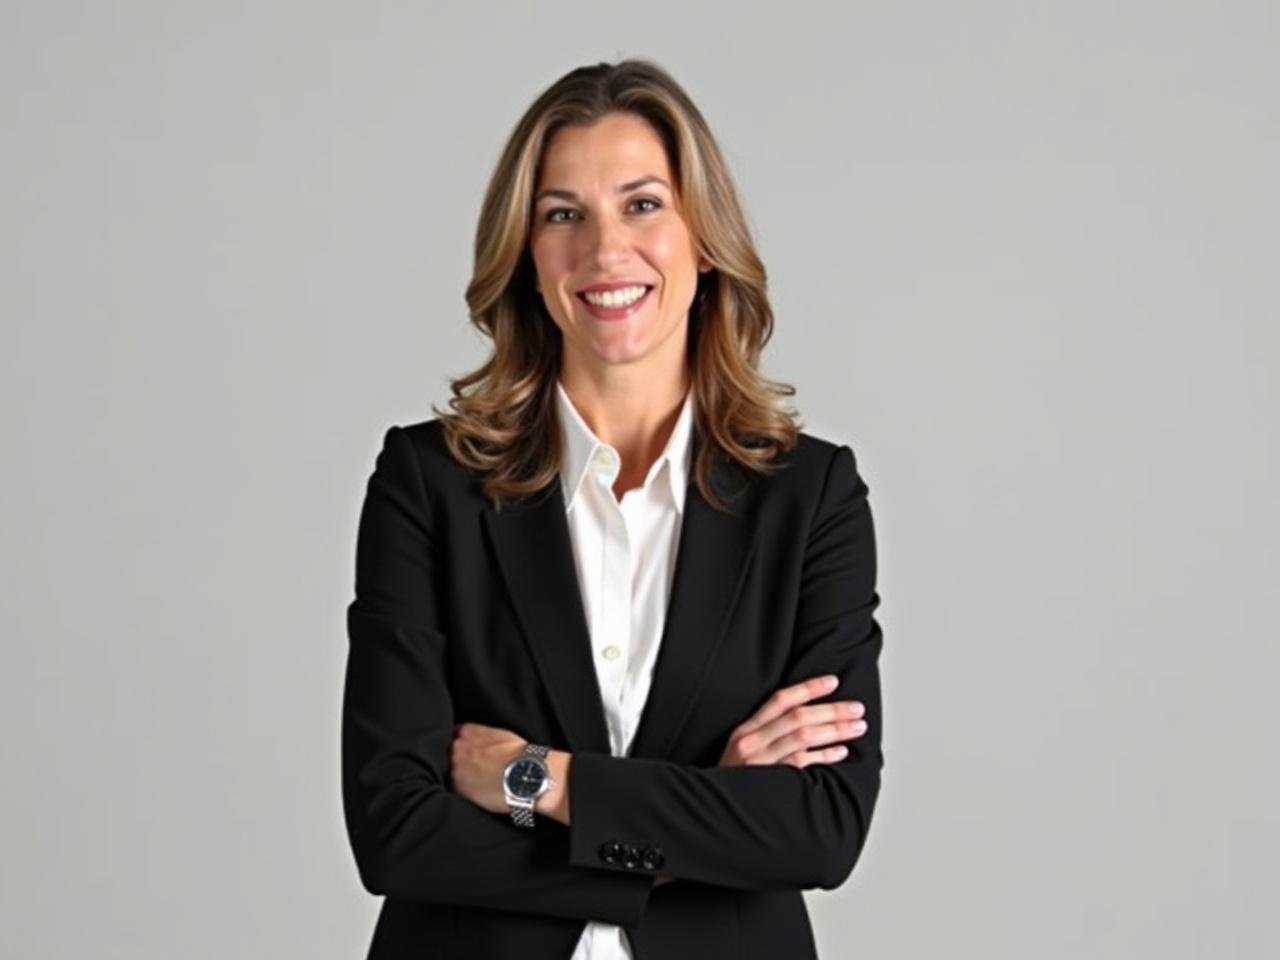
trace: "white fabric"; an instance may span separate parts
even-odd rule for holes
[[[627,756],[648,693],[660,643],[675,562],[691,455],[692,391],[688,393],[667,444],[649,470],[642,486],[625,492],[620,502],[611,490],[621,465],[617,449],[600,441],[584,421],[558,380],[557,391],[564,456],[560,474],[579,584],[592,644],[594,665],[604,705],[613,756]],[[622,926],[589,920],[570,960],[631,960],[632,951]]]

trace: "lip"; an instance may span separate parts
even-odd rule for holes
[[[635,313],[645,305],[654,288],[654,285],[631,282],[597,285],[578,292],[576,296],[592,316],[602,320],[620,320],[628,317]],[[610,308],[593,305],[586,300],[582,294],[589,291],[594,292],[628,287],[637,285],[646,287],[645,293],[634,302],[624,307],[616,308]]]

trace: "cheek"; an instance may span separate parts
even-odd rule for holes
[[[674,281],[695,270],[694,257],[689,237],[683,230],[672,230],[668,229],[654,235],[648,246],[651,258],[669,279]]]
[[[537,273],[547,281],[552,281],[572,269],[572,258],[570,252],[562,245],[546,240],[531,244],[530,252]]]

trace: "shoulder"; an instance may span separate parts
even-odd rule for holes
[[[788,453],[791,461],[800,464],[809,469],[826,467],[844,444],[839,442],[804,431],[800,431],[797,436],[797,445]]]
[[[771,491],[772,498],[791,504],[795,510],[808,516],[808,526],[823,522],[823,518],[855,514],[869,510],[870,489],[864,478],[853,442],[824,437],[801,431],[796,446],[787,454],[791,469],[785,470],[778,477],[790,475],[789,479]]]
[[[412,461],[412,468],[419,476],[431,499],[480,496],[480,479],[454,457],[445,440],[443,423],[438,416],[419,421],[392,425],[385,428],[382,445],[384,452],[399,458]]]
[[[745,477],[752,492],[747,500],[757,508],[771,514],[777,512],[789,522],[799,523],[804,518],[810,518],[830,500],[859,487],[850,444],[802,430],[798,432],[795,445],[777,455],[766,469],[749,473],[735,464],[730,469],[733,479],[722,488],[731,495],[741,491],[740,481]]]
[[[387,428],[387,435],[399,432],[421,460],[424,469],[439,469],[444,465],[438,462],[442,459],[453,462],[444,439],[443,424],[437,416],[428,419],[412,423],[393,425]]]
[[[785,464],[785,468],[779,475],[793,474],[797,481],[811,490],[815,482],[820,490],[832,476],[843,471],[856,472],[856,460],[851,443],[812,434],[806,431],[799,431],[795,446],[780,457],[780,463]]]

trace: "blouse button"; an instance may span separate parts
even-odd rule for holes
[[[621,651],[618,646],[611,644],[603,648],[602,653],[605,658],[609,660],[615,660],[620,655]]]

